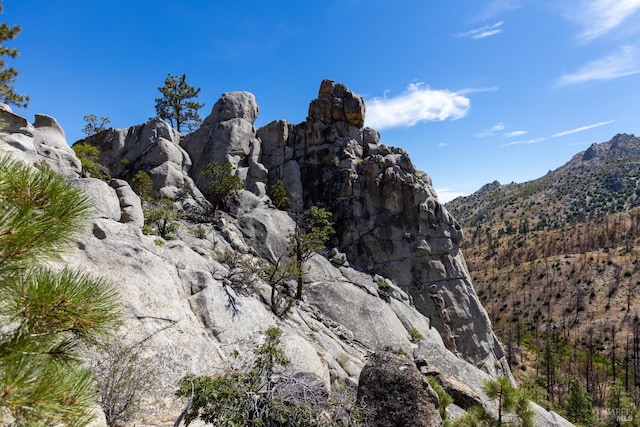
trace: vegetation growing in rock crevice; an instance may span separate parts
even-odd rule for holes
[[[150,207],[144,212],[145,222],[143,229],[143,233],[148,234],[157,234],[168,241],[173,238],[173,234],[178,228],[179,223],[175,221],[177,214],[177,210],[173,202],[169,199],[161,199],[150,203]]]
[[[133,177],[131,182],[131,186],[135,193],[140,197],[143,202],[148,202],[152,199],[153,183],[151,178],[147,172],[143,170],[139,170]]]
[[[225,207],[229,198],[244,188],[244,183],[237,175],[233,174],[233,166],[229,163],[221,164],[213,161],[212,163],[208,164],[203,173],[204,176],[212,179],[213,181],[210,186],[213,193],[213,207],[214,213],[220,207]]]
[[[482,407],[477,406],[469,409],[465,415],[455,420],[452,424],[453,427],[490,426],[511,426],[534,427],[533,420],[534,413],[530,406],[528,394],[524,391],[518,389],[513,386],[510,379],[504,376],[500,376],[493,379],[484,381],[482,388],[488,398],[495,402],[497,416],[494,416]]]
[[[92,356],[88,366],[93,374],[98,392],[97,400],[105,415],[108,427],[118,427],[133,419],[137,415],[141,404],[142,398],[155,384],[158,373],[152,359],[141,357],[144,341],[126,345],[123,338],[109,341],[99,346],[98,350]]]
[[[188,375],[180,380],[177,396],[191,397],[193,392],[193,399],[184,419],[187,426],[196,419],[222,427],[257,425],[268,427],[285,426],[327,426],[338,425],[337,418],[347,422],[340,425],[357,426],[363,421],[364,413],[356,407],[353,401],[347,402],[329,395],[322,380],[311,373],[297,373],[287,370],[290,361],[280,346],[282,330],[276,327],[272,327],[266,330],[265,342],[257,347],[254,352],[254,360],[248,368],[217,374],[213,376],[200,376]]]
[[[308,260],[318,251],[324,249],[326,244],[335,232],[334,225],[330,220],[332,213],[325,209],[317,206],[312,206],[296,218],[296,226],[294,232],[290,237],[289,250],[295,259],[295,271],[297,278],[297,285],[295,298],[301,301],[304,277],[304,263]]]
[[[278,179],[271,189],[270,196],[273,203],[278,209],[284,210],[288,208],[289,201],[287,197],[287,194],[283,179]]]
[[[108,180],[110,178],[107,170],[100,164],[98,148],[88,143],[81,143],[75,144],[72,147],[77,157],[81,161],[82,169],[82,175],[86,177],[91,177],[104,180]]]

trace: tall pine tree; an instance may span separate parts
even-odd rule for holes
[[[14,58],[20,53],[17,49],[5,47],[3,43],[8,40],[12,40],[19,34],[21,30],[19,26],[11,26],[6,23],[0,23],[0,102],[17,106],[25,109],[30,99],[28,96],[19,95],[15,92],[13,86],[18,73],[16,69],[12,67],[8,67],[5,58],[6,56]],[[0,0],[0,14],[3,10],[3,6]]]
[[[159,117],[168,121],[179,133],[185,126],[187,130],[192,131],[196,129],[202,121],[197,111],[205,105],[189,99],[196,98],[200,92],[201,88],[195,88],[186,82],[186,73],[181,76],[173,75],[169,73],[164,83],[164,86],[157,88],[162,94],[162,98],[156,98],[156,104],[155,109]]]

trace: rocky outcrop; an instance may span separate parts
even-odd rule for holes
[[[67,177],[72,178],[78,177],[82,169],[81,164],[67,143],[64,132],[54,117],[36,113],[34,125],[30,124],[26,119],[13,113],[7,105],[1,104],[5,106],[0,109],[0,135],[2,135],[2,144],[0,144],[0,153],[5,153],[21,159],[31,163],[44,162],[53,170]]]
[[[394,396],[408,396],[409,402],[391,409],[438,413],[433,394],[417,377],[412,361],[373,355],[371,369],[363,370],[368,356],[385,349],[406,353],[409,358],[425,360],[430,372],[436,372],[456,395],[459,408],[474,402],[492,408],[479,386],[492,375],[508,373],[508,367],[499,363],[501,352],[485,314],[474,293],[458,245],[461,234],[456,222],[438,202],[427,175],[413,167],[405,151],[381,145],[377,131],[362,127],[364,108],[362,99],[342,85],[325,80],[317,102],[311,104],[308,120],[297,126],[279,120],[257,131],[252,126],[259,110],[252,95],[243,92],[225,93],[201,128],[180,142],[180,136],[159,119],[123,130],[110,129],[83,141],[100,148],[100,160],[114,178],[107,183],[70,174],[97,205],[87,230],[77,240],[75,248],[61,257],[61,264],[73,266],[106,278],[117,287],[126,316],[122,332],[125,342],[139,346],[140,356],[152,361],[159,373],[159,383],[147,393],[142,416],[149,424],[170,426],[182,407],[173,394],[179,378],[188,373],[211,375],[250,363],[255,347],[264,341],[264,331],[275,324],[283,330],[282,344],[294,370],[320,380],[328,390],[357,385],[360,378],[365,390],[367,377],[389,385],[369,387],[367,401],[385,406],[387,397],[371,394],[383,388]],[[264,196],[267,187],[282,178],[293,213],[314,204],[332,210],[337,231],[329,258],[317,253],[306,264],[303,301],[298,301],[284,319],[271,313],[270,288],[252,268],[271,264],[286,252],[289,236],[295,225],[290,212],[275,209]],[[182,220],[174,241],[141,234],[143,215],[140,200],[125,181],[140,169],[151,173],[155,191],[164,196],[206,204],[192,177],[206,194],[209,183],[200,174],[210,161],[231,162],[250,191],[241,192],[231,212],[219,212],[214,221],[195,224]],[[60,143],[60,133],[51,121],[36,127],[0,108],[0,118],[6,118],[0,149],[31,163],[41,160],[52,165],[61,164],[59,156],[39,154]],[[536,406],[536,426],[564,425],[553,415]],[[244,280],[233,284],[240,264]],[[410,425],[432,425],[416,423],[423,418],[412,418]]]
[[[263,144],[261,161],[269,171],[268,183],[283,179],[287,190],[290,206],[295,211],[311,205],[321,205],[333,212],[338,231],[334,244],[347,254],[349,262],[388,277],[410,295],[417,309],[431,320],[440,333],[448,348],[488,372],[508,371],[502,349],[493,332],[489,319],[474,290],[459,247],[462,237],[461,227],[440,203],[427,175],[414,167],[405,150],[380,144],[378,131],[363,127],[364,105],[361,98],[343,85],[325,79],[320,86],[318,98],[310,103],[308,119],[300,125],[292,126],[283,121],[274,122],[258,130],[257,134]]]
[[[207,204],[205,198],[195,185],[189,174],[191,166],[191,160],[189,156],[180,146],[180,135],[163,120],[155,118],[143,124],[123,129],[109,129],[79,141],[75,144],[89,144],[98,148],[100,163],[107,169],[110,176],[114,178],[122,178],[130,181],[138,171],[146,171],[153,181],[153,193],[162,197],[180,201],[186,209]]]
[[[412,362],[406,358],[383,352],[372,355],[369,361],[361,371],[357,397],[358,401],[363,403],[370,412],[367,420],[369,425],[377,427],[437,427],[442,426],[443,422],[438,410],[439,404],[438,396]]]
[[[199,129],[185,137],[182,142],[182,146],[194,161],[191,173],[196,183],[206,196],[210,198],[214,196],[210,188],[213,178],[202,175],[208,165],[214,162],[222,164],[230,163],[233,167],[233,172],[242,178],[247,188],[259,196],[264,196],[266,192],[266,185],[267,169],[258,162],[261,152],[261,147],[256,137],[256,131],[253,125],[258,115],[258,108],[254,95],[247,92],[232,92],[223,94],[221,98],[214,104],[211,114],[205,119]]]
[[[329,124],[340,122],[345,122],[360,128],[364,126],[365,112],[365,104],[363,98],[353,92],[341,84],[337,84],[330,80],[325,80],[321,83],[318,98],[310,102],[309,111],[309,118]]]

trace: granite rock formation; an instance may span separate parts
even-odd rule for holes
[[[255,131],[253,124],[259,110],[252,95],[242,92],[224,94],[200,129],[183,139],[159,119],[123,130],[109,129],[84,141],[100,148],[100,160],[114,178],[108,184],[80,176],[79,162],[71,152],[68,157],[40,154],[59,146],[65,136],[51,121],[32,126],[25,119],[1,109],[0,150],[30,163],[44,162],[54,167],[65,165],[67,173],[99,206],[75,248],[62,256],[60,263],[77,267],[110,280],[119,291],[126,316],[121,334],[126,342],[138,345],[141,357],[152,360],[159,373],[159,382],[145,397],[140,420],[159,426],[172,426],[183,405],[173,395],[178,379],[187,373],[214,374],[246,363],[270,326],[276,325],[284,331],[282,342],[293,369],[319,377],[330,391],[342,384],[356,386],[369,356],[385,348],[408,354],[409,359],[419,360],[452,388],[461,389],[453,406],[466,409],[472,399],[490,409],[491,404],[480,389],[483,380],[509,371],[485,313],[474,292],[458,244],[462,233],[456,222],[439,203],[428,176],[415,168],[404,150],[381,145],[377,131],[364,127],[363,99],[341,84],[323,81],[318,99],[311,103],[308,120],[296,126],[279,120]],[[284,320],[272,314],[269,296],[271,288],[260,277],[249,272],[240,287],[232,280],[240,264],[264,266],[278,258],[285,250],[295,224],[291,215],[314,204],[331,209],[338,232],[327,255],[315,254],[307,263],[302,301],[297,301]],[[200,174],[210,161],[230,162],[249,190],[241,193],[234,208],[198,225],[183,219],[173,241],[142,234],[142,205],[127,183],[136,171],[145,170],[154,177],[154,191],[177,202],[189,200],[192,206],[205,207],[209,184]],[[266,195],[279,178],[285,183],[290,211],[276,209]],[[568,425],[561,418],[536,406],[536,426]]]
[[[321,83],[318,98],[310,103],[308,118],[304,123],[294,126],[278,120],[258,130],[257,135],[263,143],[261,163],[269,170],[268,181],[271,185],[280,178],[285,182],[291,209],[299,210],[312,205],[321,205],[333,212],[338,228],[337,246],[347,254],[348,260],[372,272],[387,276],[410,295],[416,308],[431,320],[449,349],[490,373],[508,371],[503,351],[493,332],[489,319],[474,290],[459,247],[462,237],[461,227],[438,200],[428,175],[414,167],[405,150],[380,144],[379,135],[374,129],[364,128],[364,100],[343,85],[326,80]]]
[[[191,167],[191,157],[180,147],[180,134],[159,118],[154,118],[143,124],[123,129],[108,129],[79,141],[75,144],[89,144],[99,148],[99,157],[101,165],[106,168],[111,177],[131,180],[137,172],[142,170],[148,173],[153,183],[153,193],[161,197],[179,201],[185,209],[201,208],[208,203],[189,175]]]

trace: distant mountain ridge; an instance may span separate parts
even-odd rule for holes
[[[617,134],[610,141],[593,144],[586,150],[576,154],[565,164],[535,180],[503,185],[496,181],[486,184],[470,196],[458,198],[444,205],[463,226],[464,238],[462,248],[476,291],[505,347],[509,364],[520,384],[534,384],[543,391],[538,396],[549,407],[561,407],[566,404],[570,381],[577,380],[589,396],[594,407],[603,414],[610,409],[612,391],[617,390],[637,406],[640,402],[640,263],[640,138],[627,134]],[[602,425],[592,419],[583,425]]]
[[[447,208],[465,228],[491,225],[494,221],[507,232],[513,228],[521,226],[534,230],[556,229],[574,221],[597,217],[626,210],[640,205],[640,138],[627,134],[617,134],[610,141],[592,144],[588,149],[573,156],[567,163],[539,178],[528,182],[502,185],[497,181],[487,184],[471,195],[457,198],[445,204]],[[527,223],[522,222],[525,218]]]

